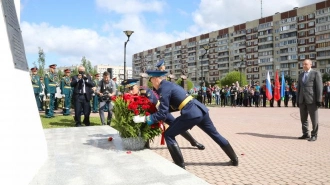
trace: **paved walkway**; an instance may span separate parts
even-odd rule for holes
[[[203,132],[198,127],[194,127],[190,132],[199,142],[205,145],[206,149],[202,151],[192,146],[184,139],[180,136],[176,137],[181,148],[186,164],[186,170],[212,184],[233,184],[238,185],[249,184],[253,185],[262,184],[312,184],[330,184],[330,109],[319,109],[319,133],[317,142],[309,142],[306,140],[299,140],[296,138],[302,135],[299,114],[299,108],[290,107],[267,107],[251,108],[241,107],[234,108],[230,107],[209,107],[210,111],[210,115],[216,127],[221,134],[230,141],[239,158],[239,167],[234,167],[229,165],[229,159],[219,147]],[[172,162],[170,155],[165,145],[160,145],[160,139],[158,136],[151,145],[151,150]],[[178,116],[178,112],[173,115]],[[93,114],[93,116],[98,116],[98,114]]]
[[[182,151],[186,164],[186,169],[190,172],[212,184],[249,184],[253,185],[262,184],[330,184],[330,121],[329,117],[330,113],[330,109],[319,109],[319,134],[317,142],[310,142],[306,140],[299,140],[296,138],[302,135],[299,113],[299,109],[292,107],[274,107],[258,108],[252,107],[248,108],[244,107],[239,107],[235,108],[229,107],[210,107],[210,115],[217,129],[224,137],[228,139],[239,157],[239,167],[228,166],[229,159],[221,149],[203,132],[198,127],[194,127],[190,132],[199,142],[205,145],[206,149],[202,151],[190,146],[190,143],[185,140],[180,136],[176,136]],[[170,160],[172,160],[165,146],[160,145],[160,139],[158,138],[150,145],[153,151]]]

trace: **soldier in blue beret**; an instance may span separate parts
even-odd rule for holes
[[[161,71],[165,71],[165,63],[164,59],[161,59],[156,65],[157,69]]]
[[[159,99],[157,93],[152,90],[146,87],[139,87],[137,83],[138,79],[128,79],[124,81],[122,81],[122,85],[123,85],[127,88],[129,88],[129,93],[135,95],[143,95],[147,97],[156,107],[159,107],[159,103],[160,103],[158,99]],[[191,143],[190,144],[193,146],[196,146],[198,149],[203,150],[205,149],[204,145],[201,144],[194,139],[188,131],[183,131],[183,132],[179,134]],[[175,118],[173,116],[170,112],[168,112],[166,117],[165,121],[170,127],[173,122]]]
[[[46,118],[49,118],[54,117],[55,99],[56,89],[58,85],[59,87],[59,80],[58,75],[55,71],[57,65],[55,64],[51,64],[53,65],[49,65],[49,72],[46,73],[44,77],[45,88],[45,92],[49,100],[49,104],[46,110],[45,115],[46,113]]]
[[[161,120],[166,120],[169,112],[169,107],[171,107],[180,110],[181,115],[175,119],[169,128],[165,132],[165,139],[170,153],[174,162],[180,167],[185,168],[184,160],[177,142],[175,136],[197,125],[199,127],[215,141],[223,150],[231,160],[231,164],[238,167],[238,158],[230,144],[216,129],[211,119],[210,119],[208,110],[204,105],[187,94],[187,92],[179,85],[164,80],[165,71],[156,71],[145,71],[151,77],[150,79],[159,97],[160,104],[157,112],[147,116],[134,116],[133,121],[137,123],[145,122],[150,125]]]
[[[31,67],[31,80],[35,96],[35,98],[37,105],[39,111],[42,111],[42,106],[40,98],[40,93],[42,93],[42,88],[40,80],[40,78],[37,74],[38,67],[37,69],[37,67],[33,67],[32,69]]]

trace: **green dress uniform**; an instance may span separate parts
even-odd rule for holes
[[[48,96],[49,94],[49,105],[46,110],[46,117],[49,118],[54,117],[54,108],[55,98],[56,88],[58,85],[58,77],[57,73],[47,73],[44,78],[45,88],[45,92]]]
[[[95,93],[94,91],[93,96],[92,112],[94,113],[98,113],[98,106],[99,104],[98,97]],[[95,80],[94,78],[94,82],[96,89],[97,89],[99,82],[99,80],[97,76]]]
[[[33,75],[32,73],[31,78],[32,84],[34,92],[35,98],[39,112],[40,111],[42,110],[42,105],[40,99],[40,93],[42,92],[42,88],[40,80],[40,77],[37,75]]]
[[[64,76],[63,78],[62,76],[60,87],[62,96],[63,94],[64,96],[64,100],[63,111],[63,115],[70,115],[71,100],[72,92],[70,82],[71,84],[71,78],[68,76]]]

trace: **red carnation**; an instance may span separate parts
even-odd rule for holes
[[[148,112],[146,112],[145,115],[148,116],[151,114]]]
[[[138,109],[135,109],[134,112],[135,115],[139,115],[139,113]]]

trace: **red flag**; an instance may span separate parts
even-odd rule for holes
[[[280,100],[281,96],[280,91],[280,84],[279,79],[278,72],[277,70],[275,76],[275,80],[274,95],[274,100],[276,101]]]

